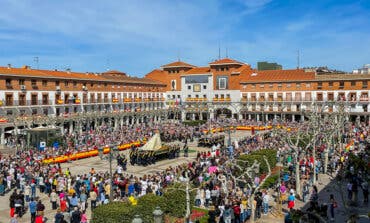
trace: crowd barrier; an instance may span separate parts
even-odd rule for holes
[[[47,164],[63,163],[65,162],[82,159],[97,156],[98,156],[99,153],[97,148],[92,150],[84,151],[68,155],[62,155],[54,157],[46,158],[42,160],[42,163]],[[139,147],[145,144],[145,143],[140,141],[136,141],[136,142],[125,144],[120,145],[116,148],[121,151],[124,150],[129,149],[133,146],[134,147]],[[109,153],[110,149],[109,147],[104,147],[103,152],[105,154]]]

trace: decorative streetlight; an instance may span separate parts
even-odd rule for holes
[[[277,164],[276,163],[276,167],[278,167],[278,183],[279,187],[278,194],[278,213],[280,217],[282,214],[282,208],[281,191],[280,189],[281,185],[281,168],[283,168],[283,164],[280,161],[280,157],[279,155],[279,160]]]
[[[163,217],[163,211],[159,208],[161,207],[156,207],[156,208],[153,212],[154,222],[157,223],[162,223]]]
[[[135,215],[134,220],[133,218],[132,223],[143,223],[143,221],[140,217],[139,215]]]
[[[109,165],[110,175],[110,199],[112,202],[113,198],[113,180],[112,163],[113,159],[118,155],[119,151],[117,145],[110,145],[109,147],[108,156],[108,158],[107,156],[110,166]],[[105,158],[104,155],[104,149],[105,148],[101,147],[97,149],[99,150],[98,151],[100,159],[102,160]]]

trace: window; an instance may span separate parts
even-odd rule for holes
[[[317,87],[317,89],[322,89],[322,82],[318,82]]]
[[[107,87],[107,83],[104,83],[104,87]]]
[[[252,86],[252,89],[255,89],[256,85],[254,84],[252,84],[251,88]]]
[[[273,84],[269,84],[269,88],[273,88]]]
[[[206,75],[198,75],[194,76],[186,76],[185,79],[185,84],[201,83],[208,83],[208,76]]]
[[[45,87],[47,86],[47,80],[42,80],[42,86]]]
[[[292,87],[291,86],[291,84],[289,83],[285,86],[288,88]]]
[[[339,89],[343,89],[344,87],[344,81],[340,81],[339,84]]]
[[[221,76],[217,77],[217,89],[223,90],[224,89],[228,89],[228,77],[226,76]]]
[[[23,79],[19,79],[19,85],[25,85],[25,80]]]
[[[260,88],[264,88],[264,84],[260,84]]]
[[[191,98],[191,95],[188,95],[188,98]]]
[[[362,88],[365,89],[366,89],[368,85],[367,82],[368,81],[362,81]]]
[[[296,88],[300,88],[301,86],[301,84],[300,83],[296,83]]]
[[[55,84],[55,86],[60,86],[60,81],[56,81]]]
[[[204,93],[203,98],[207,98],[207,94],[206,96]]]
[[[12,86],[11,79],[6,79],[6,86],[7,88],[11,88]]]
[[[69,81],[65,81],[64,83],[67,88],[69,84]]]
[[[77,82],[75,81],[73,81],[73,86],[76,87],[77,86]]]
[[[171,90],[174,90],[172,91],[176,90],[176,80],[171,80]]]
[[[356,86],[356,82],[355,81],[351,81],[351,86]]]
[[[90,87],[93,87],[94,85],[95,84],[91,82],[90,85]]]
[[[282,88],[282,84],[280,83],[278,83],[278,88]]]
[[[333,82],[329,81],[331,82],[328,83],[329,87],[333,87]]]
[[[206,90],[207,88],[207,86],[205,85],[203,85],[203,89]]]
[[[37,81],[35,80],[31,80],[31,84],[33,88],[37,88]]]
[[[311,86],[311,84],[310,83],[306,83],[306,88],[310,88]]]
[[[191,90],[191,85],[188,85],[187,88],[189,90]]]

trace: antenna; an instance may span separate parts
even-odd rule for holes
[[[39,58],[37,55],[35,58],[34,56],[34,61],[36,64],[37,69],[39,69]]]
[[[297,69],[301,68],[300,67],[300,50],[297,50]]]
[[[226,58],[228,58],[228,48],[226,46]]]
[[[180,50],[178,50],[177,54],[177,58],[179,62],[180,60]]]
[[[110,62],[109,58],[107,58],[106,63],[107,69],[106,67],[107,71],[109,71],[110,67]]]
[[[219,42],[218,52],[219,50],[218,54],[218,58],[220,61],[221,57],[221,52],[220,48],[220,44]]]

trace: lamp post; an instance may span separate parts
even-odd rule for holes
[[[113,198],[113,179],[112,162],[114,157],[116,157],[119,151],[117,145],[110,145],[109,148],[108,156],[110,175],[110,199],[112,202]],[[99,149],[98,147],[99,157],[103,160],[104,158],[104,149],[105,148],[101,147]]]
[[[154,223],[162,223],[163,217],[163,211],[159,208],[161,207],[155,207],[157,208],[153,211]]]
[[[283,165],[280,161],[280,157],[279,155],[279,160],[277,164],[276,163],[276,167],[278,167],[278,183],[279,187],[278,194],[278,213],[281,217],[282,213],[282,208],[281,191],[280,189],[281,185],[281,169],[283,166]]]

